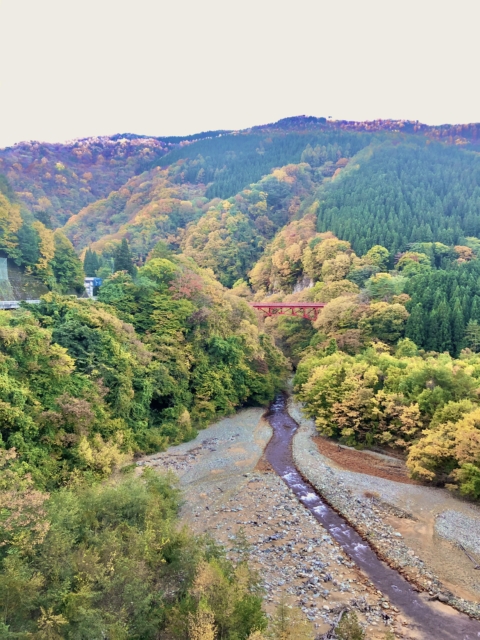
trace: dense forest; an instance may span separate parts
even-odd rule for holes
[[[243,558],[233,563],[212,540],[192,536],[176,522],[179,500],[174,478],[162,478],[153,473],[133,476],[132,457],[192,438],[198,429],[245,403],[267,405],[288,374],[288,362],[268,336],[260,331],[254,314],[243,299],[225,290],[213,277],[184,256],[153,257],[140,269],[128,269],[129,251],[116,255],[118,269],[102,286],[97,301],[81,300],[51,292],[37,305],[27,305],[19,311],[0,311],[0,595],[1,607],[0,633],[3,638],[162,638],[200,638],[194,634],[221,631],[223,639],[260,638],[267,625],[258,578]]]
[[[84,277],[82,264],[70,241],[60,229],[52,230],[49,218],[39,215],[35,217],[18,202],[15,194],[4,177],[0,175],[0,258],[9,259],[12,266],[21,267],[21,270],[31,276],[31,280],[35,281],[63,293],[71,292],[80,293],[84,290]],[[16,299],[15,295],[22,295],[22,291],[13,292],[10,280],[2,279],[0,283],[1,299]]]
[[[278,234],[248,276],[257,300],[269,295],[271,301],[310,301],[327,303],[315,323],[300,318],[280,316],[268,319],[269,329],[288,356],[296,363],[295,388],[309,415],[314,417],[320,432],[354,446],[381,446],[405,452],[408,467],[413,477],[449,487],[475,499],[480,498],[480,458],[476,443],[479,426],[478,390],[480,385],[479,262],[476,255],[478,241],[470,240],[471,246],[447,246],[440,243],[418,243],[410,250],[396,256],[394,269],[388,268],[393,257],[385,247],[376,245],[359,258],[348,243],[329,232],[317,233],[313,214],[293,222]],[[244,283],[234,287],[247,298],[253,295]]]
[[[245,277],[275,233],[285,224],[311,211],[317,216],[319,232],[331,231],[351,244],[355,251],[363,253],[376,244],[384,245],[391,253],[391,268],[396,253],[404,251],[415,242],[440,242],[447,245],[466,245],[466,238],[480,235],[478,205],[479,164],[475,135],[465,138],[438,137],[431,131],[379,126],[352,131],[304,119],[294,119],[293,123],[273,125],[247,131],[210,136],[175,147],[153,163],[153,167],[70,218],[63,230],[79,251],[87,247],[109,256],[122,238],[127,238],[137,260],[143,261],[158,240],[166,242],[171,249],[185,251],[204,266],[211,267],[224,284],[230,286],[237,280]]]
[[[246,402],[269,403],[285,376],[287,363],[268,336],[259,332],[252,310],[242,299],[223,290],[220,284],[190,260],[180,257],[173,260],[154,258],[136,272],[135,280],[125,271],[119,271],[102,286],[97,301],[71,299],[52,293],[44,296],[41,303],[12,314],[3,311],[2,324],[3,365],[5,379],[3,417],[0,432],[4,446],[17,449],[17,466],[30,473],[37,486],[50,489],[68,480],[71,473],[79,472],[98,477],[107,476],[125,453],[157,451],[172,443],[191,438],[197,429]]]
[[[142,172],[155,159],[166,153],[171,145],[157,139],[143,136],[112,136],[79,140],[65,144],[57,144],[34,142],[25,142],[0,150],[0,172],[6,175],[12,187],[25,207],[34,214],[41,212],[48,215],[56,226],[64,224],[70,216],[77,213],[88,204],[108,195],[111,191],[120,187],[132,176]]]
[[[111,191],[107,197],[98,200],[84,208],[77,214],[70,217],[63,229],[66,235],[79,250],[89,247],[94,251],[110,256],[122,238],[128,238],[130,245],[138,260],[144,259],[159,240],[167,241],[172,247],[178,246],[181,232],[188,224],[198,219],[205,213],[208,206],[204,185],[177,182],[176,177],[181,170],[181,165],[174,165],[164,170],[157,168],[132,178],[117,191]]]
[[[80,140],[65,144],[25,142],[0,150],[0,172],[6,175],[18,200],[31,214],[40,219],[48,218],[54,228],[65,225],[74,216],[64,232],[78,250],[99,241],[97,249],[109,248],[125,236],[132,245],[137,258],[145,256],[158,239],[178,241],[179,231],[209,210],[208,201],[232,198],[276,169],[306,161],[323,180],[318,200],[322,214],[319,219],[320,230],[329,230],[350,241],[357,251],[364,252],[369,244],[381,243],[396,252],[405,248],[403,242],[436,240],[447,244],[460,242],[463,235],[477,235],[472,188],[478,178],[478,126],[472,125],[430,127],[417,122],[400,121],[348,122],[301,116],[241,131],[216,131],[187,136],[157,138],[128,134]],[[371,228],[367,238],[357,238],[357,215],[364,215],[365,197],[373,188],[375,205],[367,210]],[[393,229],[384,228],[380,212],[386,205]],[[337,222],[335,212],[340,204],[343,210]],[[347,180],[336,180],[341,172]],[[346,161],[353,159],[346,172]],[[337,226],[330,224],[333,215]],[[344,200],[352,190],[354,195]],[[401,169],[400,189],[398,174]]]
[[[394,145],[386,144],[373,149],[367,162],[359,162],[358,170],[349,172],[347,177],[338,180],[319,201],[318,222],[320,231],[330,230],[340,237],[351,242],[356,251],[363,253],[376,243],[385,246],[394,253],[405,250],[409,243],[434,241],[449,244],[464,244],[465,236],[480,236],[480,155],[456,147],[437,144],[416,144]]]
[[[276,167],[299,162],[306,147],[318,147],[322,149],[321,161],[335,161],[344,156],[349,157],[371,142],[370,138],[355,134],[333,131],[306,131],[277,132],[273,131],[266,137],[265,133],[250,132],[225,135],[218,138],[201,140],[190,147],[184,146],[171,152],[156,162],[160,166],[169,166],[172,162],[183,160],[182,171],[182,179],[187,182],[202,182],[209,185],[206,192],[208,198],[227,198],[234,195],[250,184],[257,181]]]
[[[182,137],[154,138],[125,134],[58,145],[25,142],[0,152],[0,236],[2,300],[41,296],[40,303],[0,312],[0,635],[4,639],[156,638],[248,640],[312,637],[311,631],[284,607],[269,621],[263,609],[259,579],[242,553],[233,561],[209,537],[195,537],[178,524],[180,496],[174,478],[135,472],[134,458],[190,439],[216,419],[246,405],[267,406],[294,370],[294,391],[321,434],[355,447],[373,447],[403,455],[412,478],[452,490],[472,500],[480,500],[480,171],[476,125],[433,127],[402,121],[350,122],[300,116],[238,132],[217,131]],[[316,322],[296,317],[260,318],[248,303],[267,298],[271,301],[310,301],[326,303]],[[94,300],[84,298],[84,276],[97,277]],[[35,295],[14,289],[15,278],[28,283]],[[278,631],[291,615],[290,637]]]

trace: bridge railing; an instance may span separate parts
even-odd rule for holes
[[[280,315],[288,315],[300,317],[310,320],[316,320],[320,311],[325,305],[325,303],[299,302],[292,303],[274,302],[256,302],[254,303],[250,303],[253,308],[264,313],[265,315],[270,317]]]

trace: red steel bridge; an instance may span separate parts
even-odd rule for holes
[[[265,315],[270,317],[278,315],[284,315],[300,317],[313,321],[317,319],[320,311],[325,305],[325,303],[300,302],[296,303],[270,302],[263,302],[259,303],[251,303],[251,306],[256,309],[263,312]]]

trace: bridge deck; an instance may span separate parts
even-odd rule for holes
[[[251,303],[254,308],[262,308],[266,307],[277,308],[283,307],[281,308],[322,308],[327,304],[325,303],[299,302],[297,303],[271,302],[263,302],[259,303]]]
[[[252,307],[258,310],[263,311],[265,315],[270,317],[276,315],[287,315],[306,318],[304,319],[316,320],[319,312],[325,305],[325,303],[299,302],[297,303],[270,302],[262,302],[258,303],[251,303]]]

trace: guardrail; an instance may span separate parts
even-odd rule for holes
[[[41,301],[38,299],[34,300],[30,300],[14,301],[0,301],[0,310],[9,310],[16,309],[20,308],[21,302],[25,302],[31,304],[39,304]]]

